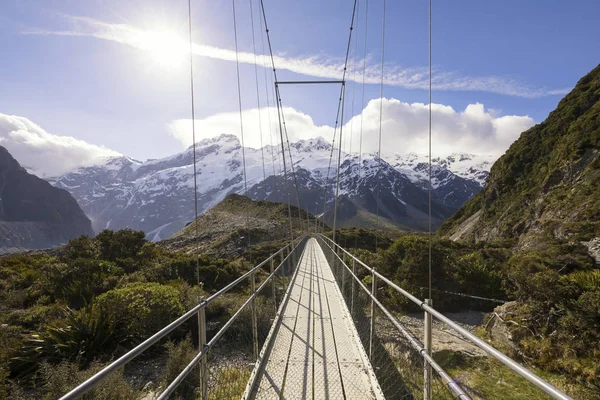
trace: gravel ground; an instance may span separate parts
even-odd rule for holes
[[[432,335],[433,337],[433,352],[444,350],[459,351],[468,356],[475,357],[486,356],[486,353],[443,323],[434,318]],[[465,311],[453,313],[445,313],[446,316],[470,332],[474,332],[476,327],[482,324],[484,319],[485,313],[477,311]],[[400,322],[418,339],[423,340],[424,330],[423,314],[409,314],[400,316],[399,317]]]

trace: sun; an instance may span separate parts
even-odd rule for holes
[[[185,64],[186,58],[189,53],[188,43],[181,37],[174,32],[164,31],[146,31],[140,39],[142,47],[148,54],[153,62],[160,67],[167,70],[173,70],[179,68]]]

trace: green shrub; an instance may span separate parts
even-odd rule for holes
[[[108,261],[82,258],[78,258],[70,261],[65,264],[55,264],[50,272],[50,284],[56,291],[55,295],[67,301],[70,307],[78,308],[91,302],[92,298],[116,286],[119,277],[123,275],[124,271],[113,263]]]
[[[17,355],[13,360],[11,369],[16,376],[23,377],[28,377],[44,363],[58,364],[64,361],[76,362],[80,367],[86,367],[95,359],[108,359],[124,338],[120,328],[111,312],[96,306],[89,306],[80,310],[65,309],[66,319],[56,326],[47,326],[43,332],[30,335],[23,344]]]
[[[83,235],[78,238],[73,239],[68,242],[64,249],[63,256],[66,260],[73,260],[79,258],[83,258],[94,259],[99,257],[99,250],[98,241],[93,238]]]
[[[193,346],[191,339],[188,335],[187,337],[178,343],[170,342],[166,343],[167,357],[167,362],[159,379],[164,388],[173,381],[191,361],[197,353]],[[192,371],[191,371],[175,392],[178,397],[182,399],[196,399],[195,392],[195,388],[199,387],[200,383],[198,366]]]
[[[95,241],[98,243],[100,252],[100,258],[111,261],[116,261],[119,259],[135,258],[137,254],[142,248],[146,242],[144,231],[134,231],[130,229],[124,229],[115,232],[111,230],[105,230],[101,232],[95,237]]]
[[[138,283],[129,284],[121,288],[109,291],[99,296],[96,301],[100,308],[111,313],[119,324],[123,324],[126,335],[130,338],[146,338],[165,326],[184,312],[179,291],[175,288],[157,283]]]

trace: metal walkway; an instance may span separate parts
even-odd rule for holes
[[[286,300],[281,306],[270,336],[265,343],[261,356],[262,362],[258,362],[247,390],[250,399],[380,399],[384,398],[346,306],[325,256],[316,239],[310,238],[300,258],[298,268],[288,289]]]

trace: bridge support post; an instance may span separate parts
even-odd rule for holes
[[[284,264],[283,266],[284,260],[284,251],[281,251],[280,254],[280,262],[281,266],[280,268],[282,280],[281,279],[282,289],[282,293],[285,293],[286,289],[286,269]]]
[[[202,358],[200,364],[200,384],[201,400],[208,400],[208,385],[207,362],[206,363],[207,358],[206,353]],[[207,342],[206,335],[206,326],[205,309],[203,306],[198,312],[198,324],[199,344],[199,348],[201,352]],[[200,302],[204,300],[203,298],[200,298]]]
[[[352,262],[352,270],[353,278],[352,276],[351,296],[351,302],[350,306],[351,316],[353,319],[354,315],[354,303],[355,283],[355,278],[356,274],[355,265],[355,260],[353,257]]]
[[[425,311],[424,318],[424,346],[426,351],[428,355],[432,356],[432,316],[429,312]],[[424,359],[424,400],[432,400],[432,368],[430,364]],[[430,306],[432,306],[432,299],[425,299],[425,303]]]
[[[373,358],[373,339],[374,335],[375,313],[375,307],[374,298],[376,298],[377,291],[376,290],[376,279],[375,270],[373,267],[372,281],[371,294],[372,296],[371,301],[370,324],[369,348],[369,358],[371,362]]]
[[[278,305],[277,306],[276,291],[276,280],[274,274],[274,269],[275,257],[272,257],[270,261],[270,271],[271,281],[272,295],[274,306],[275,313],[277,313]]]
[[[345,301],[345,291],[346,273],[346,269],[344,265],[341,265],[342,273],[342,286],[341,284],[342,292],[342,296],[344,299]],[[343,253],[342,264],[346,264],[346,254],[345,252]]]
[[[257,320],[257,315],[256,298],[254,298],[251,303],[252,317],[252,329],[253,339],[254,359],[257,360],[259,355],[258,348],[258,343]],[[255,273],[252,273],[250,277],[251,283],[251,289],[253,295],[256,291]]]

